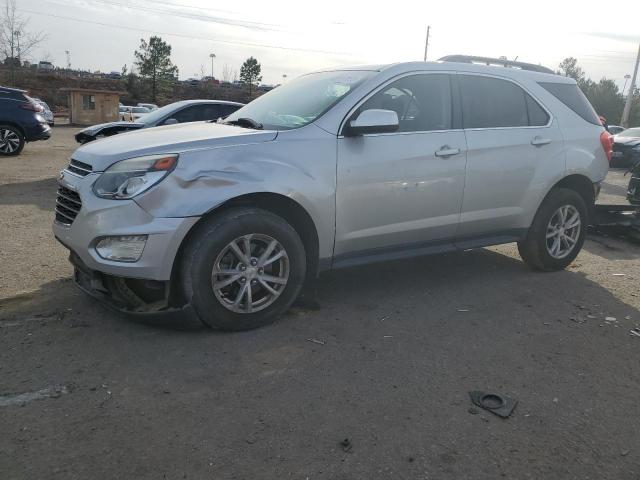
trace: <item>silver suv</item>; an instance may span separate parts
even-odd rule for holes
[[[408,63],[324,71],[305,75],[267,93],[218,123],[204,122],[142,130],[96,141],[79,148],[60,175],[54,229],[55,236],[70,250],[76,281],[84,290],[130,312],[152,312],[191,305],[204,324],[223,330],[241,330],[265,325],[284,313],[296,298],[305,280],[326,270],[412,256],[517,242],[523,260],[535,269],[549,271],[565,268],[581,250],[590,211],[608,168],[612,140],[574,81],[537,66],[521,63],[498,66],[477,65],[471,57],[456,57],[455,61]]]

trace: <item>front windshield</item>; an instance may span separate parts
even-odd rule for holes
[[[314,121],[368,78],[376,72],[368,71],[332,71],[305,75],[274,89],[260,97],[228,116],[223,123],[230,123],[242,118],[249,118],[262,125],[264,129],[286,130],[300,127]]]
[[[149,113],[138,119],[137,119],[135,123],[139,123],[147,125],[147,126],[155,124],[169,115],[175,112],[176,108],[176,104],[170,104],[152,111]]]
[[[630,128],[618,134],[619,137],[634,137],[632,138],[640,137],[640,128]]]

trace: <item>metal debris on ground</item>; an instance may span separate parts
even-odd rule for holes
[[[509,417],[515,408],[518,402],[518,400],[502,395],[494,393],[479,391],[470,391],[469,394],[471,400],[475,405],[503,418]]]
[[[37,391],[11,395],[4,395],[0,396],[0,407],[4,407],[14,405],[22,405],[36,400],[40,400],[48,398],[58,398],[63,394],[67,394],[72,390],[72,386],[62,384],[64,385],[54,385]]]
[[[626,276],[626,274],[622,273],[615,273],[611,275],[615,276]]]
[[[633,336],[640,337],[640,328],[635,328],[630,330],[630,335]]]
[[[459,309],[456,311],[461,312],[468,312],[471,310],[467,309]]]
[[[314,339],[312,338],[307,338],[309,339],[305,339],[309,342],[315,343],[321,345],[325,345],[326,343],[325,341],[321,340]]]
[[[351,442],[347,437],[340,442],[340,444],[344,452],[349,453],[351,453],[353,445],[352,444]]]

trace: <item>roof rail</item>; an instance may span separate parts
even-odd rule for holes
[[[517,68],[524,70],[550,74],[555,74],[556,72],[546,67],[528,63],[488,57],[461,55],[449,55],[439,59],[439,61],[462,63],[475,63],[489,65]]]

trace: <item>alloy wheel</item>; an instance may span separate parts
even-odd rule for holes
[[[581,231],[581,220],[579,211],[572,205],[564,205],[557,210],[552,216],[546,228],[546,247],[548,252],[553,258],[560,259],[567,257],[573,250],[578,241]]]
[[[286,251],[280,242],[267,235],[254,233],[238,237],[225,246],[217,257],[213,266],[211,278],[213,291],[219,302],[227,309],[237,313],[253,313],[264,309],[274,303],[284,290],[287,284],[289,275],[289,258]]]
[[[8,129],[0,129],[0,153],[10,154],[16,152],[20,146],[20,138],[17,133],[12,130]]]

